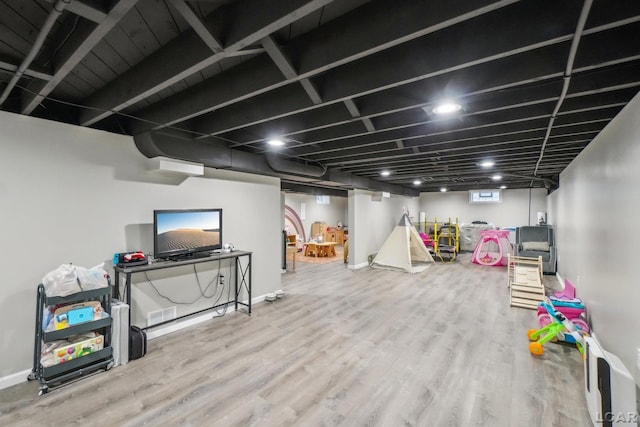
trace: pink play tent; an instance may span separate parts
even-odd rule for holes
[[[480,239],[472,255],[472,262],[483,265],[492,266],[506,266],[508,263],[508,254],[512,253],[512,246],[508,238],[509,234],[509,230],[482,230],[480,233]]]

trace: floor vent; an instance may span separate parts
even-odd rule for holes
[[[176,319],[177,315],[176,306],[173,306],[168,308],[147,313],[147,326],[150,326],[168,321]]]

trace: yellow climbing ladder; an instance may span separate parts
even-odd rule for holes
[[[428,235],[433,244],[433,254],[439,258],[442,262],[454,262],[459,252],[459,226],[457,217],[455,222],[451,222],[451,218],[446,222],[439,224],[437,218],[434,218],[434,222],[430,223],[425,221],[423,229],[428,230]]]

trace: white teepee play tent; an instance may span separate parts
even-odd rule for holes
[[[412,273],[416,273],[424,270],[434,261],[418,232],[412,224],[406,213],[405,213],[398,224],[387,238],[373,260],[370,266],[378,268],[399,269]]]

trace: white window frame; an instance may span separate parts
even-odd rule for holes
[[[316,204],[319,205],[329,205],[330,203],[330,196],[326,195],[317,195],[316,198]]]
[[[483,190],[469,190],[469,203],[472,204],[501,203],[502,203],[502,189],[485,189]]]

